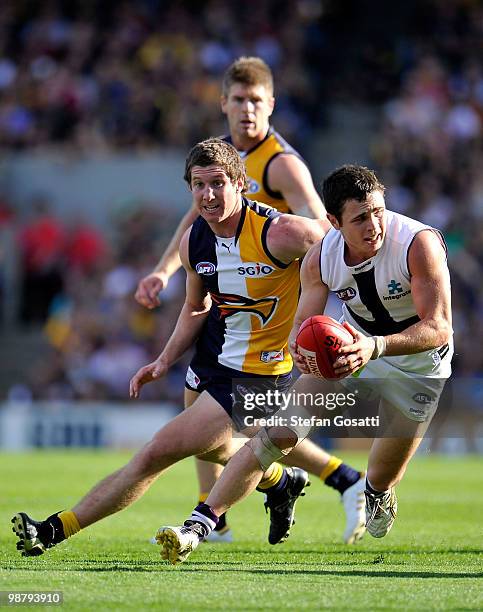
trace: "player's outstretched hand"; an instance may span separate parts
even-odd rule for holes
[[[342,346],[338,351],[338,357],[334,363],[334,374],[339,375],[347,376],[358,370],[369,361],[374,351],[375,345],[374,340],[370,337],[365,336],[359,332],[352,326],[348,323],[344,321],[343,326],[350,332],[354,339],[354,343],[349,345]]]
[[[164,362],[159,359],[139,369],[137,373],[132,378],[130,381],[129,393],[131,398],[138,398],[141,387],[145,384],[161,378],[165,375],[168,369]]]
[[[135,298],[137,302],[148,309],[152,309],[160,305],[159,292],[165,289],[168,283],[168,277],[163,273],[158,272],[154,273],[151,273],[140,280],[135,294]]]
[[[295,365],[300,372],[304,374],[310,374],[310,371],[307,365],[304,357],[299,353],[296,341],[291,341],[289,344],[289,349],[293,359]]]

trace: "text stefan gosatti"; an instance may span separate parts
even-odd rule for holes
[[[261,427],[307,427],[311,428],[316,427],[345,427],[370,428],[379,427],[380,423],[380,416],[355,417],[352,418],[341,415],[335,415],[334,418],[313,416],[307,417],[292,415],[289,417],[284,417],[276,414],[268,417],[257,418],[251,415],[245,416],[243,420],[246,427],[250,427],[254,426]]]
[[[353,407],[356,403],[356,393],[333,392],[327,393],[315,393],[299,392],[294,390],[286,392],[278,390],[268,390],[264,392],[252,393],[244,393],[243,398],[244,408],[249,411],[264,407],[277,408],[280,410],[286,410],[290,407],[321,407],[327,410],[334,410],[338,408],[349,407]]]

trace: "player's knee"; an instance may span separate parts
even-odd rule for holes
[[[196,455],[197,458],[206,461],[219,464],[225,466],[233,454],[230,448],[226,446],[222,446],[206,453]]]
[[[282,427],[278,428],[262,429],[252,439],[247,442],[247,446],[249,446],[259,463],[261,468],[266,471],[272,463],[277,461],[290,452],[297,442],[297,435],[292,431],[287,428]]]
[[[168,440],[163,440],[156,436],[149,443],[144,446],[134,459],[135,463],[135,468],[139,473],[140,476],[147,476],[155,474],[175,463],[186,456],[175,443]]]

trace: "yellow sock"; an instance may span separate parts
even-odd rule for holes
[[[259,489],[265,490],[278,484],[282,477],[283,473],[283,469],[284,469],[282,465],[278,463],[274,463],[272,469],[271,475],[263,480],[258,486]]]
[[[320,479],[324,481],[344,462],[335,456],[331,456],[328,462],[323,469],[320,475]]]
[[[203,492],[199,494],[199,503],[203,503],[205,502],[209,495],[209,493],[208,493]]]
[[[68,538],[74,535],[81,530],[78,520],[73,511],[69,511],[59,512],[58,516],[62,523],[65,537]]]

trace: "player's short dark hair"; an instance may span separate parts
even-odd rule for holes
[[[385,187],[379,180],[374,172],[365,166],[353,165],[344,165],[331,173],[322,183],[322,189],[323,201],[327,212],[336,217],[340,223],[345,202],[350,199],[354,199],[360,202],[366,201],[368,195],[372,192],[378,190],[384,193]]]
[[[272,97],[274,91],[273,76],[270,68],[260,57],[248,57],[242,56],[233,62],[224,73],[222,85],[222,95],[227,96],[231,86],[236,83],[240,83],[247,86],[252,86],[263,85]]]
[[[216,138],[211,138],[196,144],[189,152],[186,161],[184,179],[191,187],[191,173],[194,166],[206,167],[212,165],[217,165],[223,168],[230,180],[234,183],[242,178],[244,184],[243,191],[247,189],[247,180],[246,169],[244,163],[235,147],[222,139]]]

